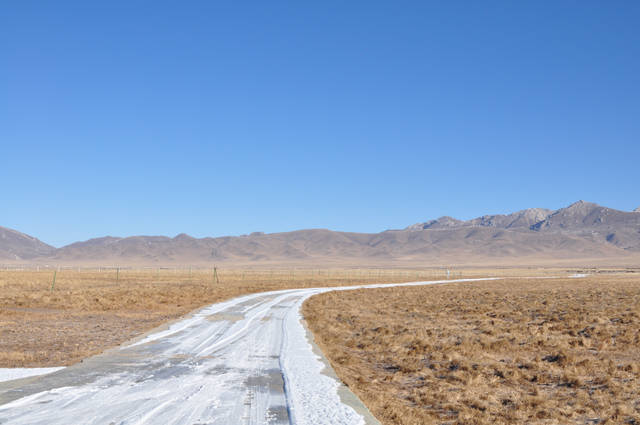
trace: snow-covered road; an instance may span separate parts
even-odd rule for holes
[[[376,422],[353,395],[333,376],[324,359],[315,352],[299,312],[301,304],[310,296],[327,291],[382,287],[387,285],[367,285],[356,287],[325,288],[288,290],[249,295],[209,306],[188,317],[133,343],[48,375],[0,383],[0,424],[123,424],[219,424],[223,425],[258,424],[371,424]],[[463,279],[455,280],[401,284],[407,286],[490,279]]]

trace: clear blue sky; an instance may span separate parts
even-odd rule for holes
[[[629,1],[305,2],[126,1],[15,1],[4,4],[0,16],[0,178],[2,194],[0,225],[26,232],[56,246],[103,235],[148,234],[214,236],[313,228],[375,232],[445,215],[465,218],[532,207],[560,208],[580,198],[627,211],[640,205],[640,2]]]

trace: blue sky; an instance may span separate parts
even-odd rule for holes
[[[214,236],[313,228],[375,232],[445,215],[466,218],[533,207],[560,208],[581,198],[627,211],[640,205],[640,3],[635,1],[427,2],[178,2],[174,1],[44,2],[5,3],[0,19],[0,182],[3,196],[0,225],[26,232],[56,246],[97,236],[147,234]]]

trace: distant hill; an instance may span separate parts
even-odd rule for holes
[[[609,243],[625,250],[640,251],[640,215],[635,212],[625,212],[608,208],[589,202],[579,201],[566,208],[555,211],[544,220],[534,225],[532,229],[536,231],[563,234],[568,234],[598,242]]]
[[[400,230],[390,230],[373,234],[341,232],[319,229],[267,234],[261,233],[235,237],[197,238],[182,234],[173,238],[162,236],[103,237],[75,243],[56,249],[26,235],[7,229],[2,229],[0,241],[0,260],[79,264],[136,264],[141,265],[235,263],[251,264],[286,263],[306,264],[315,263],[383,264],[490,263],[540,259],[555,260],[589,258],[606,259],[640,258],[640,214],[636,212],[623,212],[584,201],[580,201],[556,211],[539,208],[528,209],[505,215],[488,215],[465,221],[447,217],[415,224]]]
[[[410,231],[433,229],[457,229],[475,227],[487,227],[506,230],[523,231],[531,237],[533,243],[535,233],[553,234],[563,238],[573,237],[596,243],[603,243],[615,246],[624,250],[640,251],[640,215],[635,212],[625,212],[601,206],[591,202],[579,201],[569,206],[555,211],[538,208],[527,209],[506,215],[489,215],[466,221],[462,221],[446,217],[412,225],[404,229]]]
[[[48,245],[33,237],[8,228],[0,227],[0,259],[17,260],[15,261],[28,260],[44,256],[51,255],[55,250],[53,246]]]

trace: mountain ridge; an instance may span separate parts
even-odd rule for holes
[[[566,207],[555,210],[532,208],[505,214],[486,215],[469,220],[460,220],[446,216],[409,226],[403,229],[371,233],[338,232],[325,229],[310,229],[268,234],[257,232],[248,235],[198,238],[182,233],[173,237],[161,236],[98,237],[55,248],[32,237],[13,230],[0,227],[0,260],[7,261],[104,264],[108,263],[167,264],[240,262],[244,263],[329,262],[345,261],[416,262],[456,259],[510,259],[539,257],[552,258],[615,258],[640,253],[640,213],[615,210],[589,202],[579,201]]]
[[[32,236],[19,232],[19,231],[0,226],[0,258],[18,260],[22,259],[24,256],[39,255],[46,255],[52,253],[56,248],[47,244]]]

